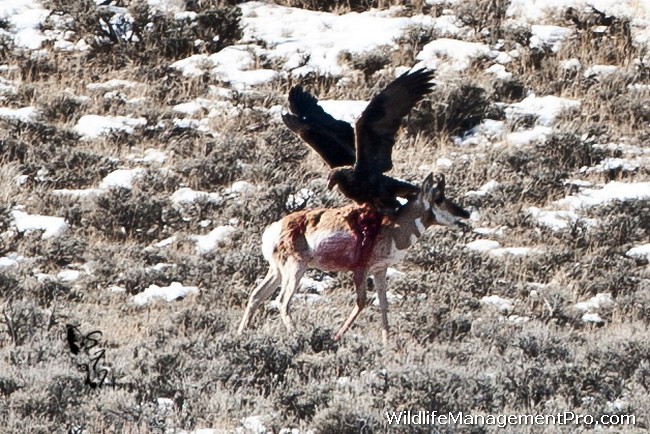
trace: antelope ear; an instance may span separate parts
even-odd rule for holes
[[[437,178],[437,189],[442,193],[444,193],[445,187],[445,178],[443,174],[440,174]]]
[[[422,192],[426,194],[427,193],[428,193],[432,190],[434,182],[433,179],[433,173],[430,173],[425,179],[423,182],[422,187]]]

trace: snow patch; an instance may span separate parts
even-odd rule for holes
[[[199,291],[198,287],[192,286],[185,286],[178,282],[173,282],[167,287],[160,287],[156,285],[151,285],[142,292],[133,296],[132,299],[133,303],[138,306],[143,306],[157,299],[162,299],[169,302],[186,297],[189,294],[197,294]]]
[[[205,235],[193,235],[189,237],[196,242],[196,248],[197,252],[202,254],[207,253],[213,250],[218,246],[230,243],[236,230],[233,226],[218,226]]]
[[[345,121],[351,124],[354,124],[363,111],[367,106],[369,102],[368,101],[348,100],[322,100],[318,102],[324,110],[336,119]]]
[[[14,82],[3,77],[0,77],[0,95],[15,94],[17,87],[14,83]]]
[[[481,235],[488,235],[503,236],[504,234],[504,228],[506,227],[501,226],[500,227],[494,228],[488,228],[482,227],[474,228],[473,231],[474,232]]]
[[[293,210],[304,207],[315,194],[312,190],[305,188],[301,188],[298,192],[289,194],[285,205],[289,210]]]
[[[433,70],[441,70],[445,72],[456,72],[466,70],[470,65],[472,60],[479,57],[491,55],[492,51],[487,45],[480,43],[463,41],[458,39],[440,38],[425,45],[415,59],[422,61],[416,65],[417,68],[424,67]]]
[[[494,64],[486,69],[485,72],[493,75],[496,79],[501,80],[508,80],[512,77],[512,73],[506,71],[505,66],[498,64]]]
[[[111,188],[118,188],[131,189],[134,181],[145,172],[143,168],[135,168],[133,169],[118,169],[106,175],[100,183],[98,188],[76,189],[58,189],[52,190],[53,194],[76,197],[86,197],[103,194]]]
[[[392,267],[388,267],[386,271],[386,275],[387,279],[394,279],[402,277],[406,275],[407,274],[403,272],[396,269]]]
[[[1,257],[0,258],[0,268],[3,267],[9,267],[17,265],[25,260],[25,257],[15,252],[11,252],[6,255],[7,256]]]
[[[120,286],[114,285],[107,288],[108,290],[114,293],[124,293],[126,292],[126,288]]]
[[[560,61],[559,63],[559,67],[564,70],[567,71],[576,71],[580,69],[582,65],[578,58],[571,58],[569,59]]]
[[[638,200],[650,198],[650,182],[646,182],[628,183],[616,181],[608,182],[602,189],[589,188],[581,189],[579,193],[568,196],[553,203],[559,206],[565,206],[573,210],[588,207],[600,205],[616,200],[623,201]]]
[[[593,173],[595,172],[599,173],[603,172],[607,172],[611,170],[634,171],[639,168],[639,164],[633,160],[621,158],[606,158],[596,165],[591,167],[582,167],[580,170],[581,173]]]
[[[510,255],[511,256],[525,256],[535,251],[534,249],[527,247],[507,247],[503,248],[498,248],[489,251],[490,255],[497,257],[502,257]]]
[[[473,128],[468,131],[461,137],[453,137],[454,144],[461,146],[474,145],[483,145],[487,146],[501,139],[504,133],[504,121],[501,121],[489,119],[484,119],[483,121]]]
[[[491,255],[497,257],[502,257],[510,255],[513,256],[524,256],[534,251],[534,250],[528,247],[501,247],[500,243],[494,240],[481,239],[465,244],[467,249],[482,252],[487,252]]]
[[[43,231],[41,238],[46,239],[52,238],[61,235],[68,227],[68,226],[64,218],[60,217],[37,215],[32,215],[22,211],[14,209],[11,213],[16,229],[20,232],[29,232],[39,230]]]
[[[136,178],[140,176],[144,173],[145,169],[141,168],[134,168],[132,169],[118,169],[108,174],[99,184],[99,188],[105,190],[112,188],[120,188],[131,189],[132,185]]]
[[[530,48],[538,48],[549,47],[553,52],[557,52],[561,46],[561,44],[572,32],[572,30],[568,28],[552,25],[531,25],[531,31],[532,35],[530,39]]]
[[[171,68],[181,71],[183,75],[193,77],[200,76],[208,72],[219,80],[229,83],[234,89],[242,91],[259,84],[267,83],[278,77],[278,72],[270,69],[254,69],[256,62],[255,56],[251,53],[252,47],[245,45],[235,45],[224,48],[220,52],[209,55],[197,54],[170,64]],[[197,106],[176,106],[175,110],[196,110]]]
[[[636,258],[643,259],[650,261],[650,243],[630,248],[626,253],[627,256]]]
[[[14,41],[17,46],[31,50],[35,50],[39,49],[46,38],[40,29],[41,25],[51,12],[43,8],[36,1],[30,0],[13,0],[9,1],[0,2],[0,17],[6,18],[12,27]]]
[[[230,195],[251,195],[255,193],[257,189],[253,184],[249,182],[244,180],[235,181],[229,188],[225,189],[224,193]]]
[[[12,119],[21,121],[26,123],[34,120],[38,117],[39,113],[37,109],[33,106],[23,107],[24,108],[15,109],[4,107],[0,107],[0,119]]]
[[[585,313],[581,318],[583,322],[593,323],[598,324],[604,324],[605,322],[600,316],[598,313]]]
[[[582,311],[589,312],[602,308],[606,308],[612,306],[614,302],[610,293],[600,293],[585,301],[576,303],[574,306],[577,309]]]
[[[167,160],[169,156],[167,152],[153,148],[148,148],[143,151],[143,156],[130,155],[130,156],[126,158],[134,162],[162,164]]]
[[[447,169],[452,167],[453,163],[451,159],[445,158],[438,158],[436,161],[436,167],[440,168],[441,169]]]
[[[81,275],[81,271],[72,269],[64,269],[66,270],[61,270],[56,276],[59,281],[67,283],[73,282],[77,280],[78,280]]]
[[[390,291],[386,291],[386,295],[387,301],[388,304],[392,304],[397,303],[403,300],[404,296]],[[373,306],[379,306],[379,300],[377,296],[375,296],[372,302]]]
[[[329,276],[325,276],[320,280],[316,280],[307,276],[303,276],[299,283],[300,289],[301,291],[312,292],[314,291],[319,293],[323,292],[330,287],[333,281],[333,278]]]
[[[175,403],[173,399],[160,397],[155,401],[157,401],[157,405],[159,410],[166,412],[173,410]]]
[[[500,243],[496,241],[492,240],[484,239],[479,239],[466,244],[467,249],[482,252],[487,252],[491,250],[496,249],[500,247]]]
[[[558,117],[566,111],[574,111],[580,108],[580,101],[550,95],[538,97],[533,94],[527,97],[520,102],[511,104],[505,109],[506,117],[510,120],[526,116],[535,116],[537,119],[537,124],[543,126],[549,126],[553,125]]]
[[[554,210],[542,210],[537,207],[528,207],[527,212],[538,221],[538,223],[555,231],[565,230],[566,229],[580,221],[590,226],[596,225],[595,219],[580,218],[574,211]]]
[[[489,181],[483,185],[477,190],[468,191],[465,196],[484,196],[495,189],[500,185],[497,181],[493,180]]]
[[[200,199],[205,200],[212,203],[218,203],[222,200],[220,194],[201,191],[197,191],[187,187],[182,187],[172,194],[171,200],[174,205],[179,206],[186,204],[190,204]]]
[[[348,70],[348,66],[339,62],[345,53],[366,53],[381,47],[397,48],[397,42],[408,28],[423,27],[438,29],[443,32],[452,33],[456,30],[449,17],[434,18],[429,16],[419,15],[411,17],[393,17],[399,9],[391,9],[387,11],[373,10],[360,13],[353,12],[341,15],[280,6],[275,4],[253,1],[240,4],[244,34],[242,42],[263,45],[267,48],[257,47],[256,55],[261,56],[280,64],[282,69],[294,76],[303,76],[310,73],[329,76],[340,76]]]
[[[95,139],[101,136],[116,132],[123,132],[129,134],[134,132],[136,127],[144,126],[148,123],[144,117],[137,118],[122,116],[111,116],[89,115],[83,115],[78,121],[73,130],[79,134],[85,140],[90,140]]]
[[[509,312],[513,309],[514,303],[512,300],[495,295],[485,296],[481,298],[481,303],[487,306],[495,308],[500,312],[505,314]]]
[[[506,143],[509,145],[519,147],[530,145],[536,143],[542,143],[546,142],[548,136],[552,134],[553,131],[551,127],[538,125],[528,130],[512,132],[506,135]]]
[[[86,88],[91,91],[102,91],[106,92],[121,89],[129,89],[141,86],[141,84],[136,82],[120,79],[112,79],[107,81],[99,83],[90,83],[86,85]]]
[[[593,65],[585,70],[583,74],[584,78],[601,78],[609,76],[618,71],[620,68],[616,66],[612,65]]]
[[[253,415],[244,418],[241,420],[242,426],[246,433],[255,434],[267,434],[267,429],[263,421],[264,416],[258,415]]]

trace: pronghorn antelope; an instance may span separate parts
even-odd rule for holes
[[[366,304],[367,277],[373,275],[381,313],[383,340],[387,342],[388,332],[386,286],[386,272],[388,267],[398,262],[405,256],[407,249],[415,243],[430,225],[463,226],[460,219],[469,217],[469,213],[444,196],[445,182],[442,176],[435,182],[431,173],[425,180],[418,196],[408,202],[394,215],[384,215],[366,205],[354,205],[333,209],[315,209],[295,212],[272,224],[265,231],[262,238],[262,252],[269,264],[269,270],[265,278],[252,292],[239,328],[239,334],[248,326],[252,316],[261,303],[270,297],[277,287],[282,287],[278,296],[280,315],[287,329],[293,331],[293,325],[289,312],[289,304],[302,276],[309,267],[328,271],[352,271],[356,294],[356,305],[346,321],[334,336],[334,340],[339,340],[354,321]]]

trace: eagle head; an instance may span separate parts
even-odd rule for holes
[[[347,180],[349,176],[348,176],[351,169],[347,168],[336,168],[331,170],[327,178],[327,187],[330,191],[336,186]]]

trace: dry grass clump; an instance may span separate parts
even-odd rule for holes
[[[588,241],[590,245],[608,248],[612,251],[618,251],[621,247],[625,247],[637,243],[641,243],[650,236],[648,211],[650,211],[650,202],[646,199],[629,202],[617,201],[595,208],[589,211],[588,215],[592,216],[603,222],[601,226],[594,229],[591,234],[592,238]]]
[[[214,186],[222,186],[227,185],[241,178],[245,161],[253,157],[250,151],[253,151],[253,145],[250,141],[234,142],[228,142],[223,141],[207,143],[207,155],[179,161],[178,166],[179,173],[185,178],[190,180],[189,185],[202,190],[208,189]]]
[[[55,16],[64,17],[67,28],[92,46],[90,57],[103,63],[109,63],[132,61],[141,64],[159,64],[166,60],[180,59],[198,53],[214,53],[240,39],[242,34],[240,24],[241,12],[238,7],[225,5],[219,1],[196,2],[192,12],[197,12],[193,18],[187,17],[178,19],[158,12],[153,12],[145,1],[137,1],[130,4],[128,10],[132,17],[132,21],[121,16],[115,9],[98,5],[92,1],[75,1],[58,0],[45,2],[45,7],[51,8]]]
[[[26,257],[37,258],[36,262],[42,272],[55,272],[68,265],[83,262],[87,250],[89,239],[84,236],[80,233],[76,232],[45,240],[42,240],[40,233],[36,232],[19,235],[13,241],[17,248],[17,252]]]
[[[173,280],[169,275],[169,268],[155,268],[155,264],[165,263],[165,258],[159,253],[154,250],[144,249],[139,245],[132,242],[123,246],[119,249],[111,244],[97,245],[85,252],[84,259],[91,265],[92,275],[86,277],[85,281],[88,287],[99,288],[106,288],[116,285],[124,288],[128,294],[137,294],[153,284],[161,286],[169,285]]]
[[[45,102],[41,108],[41,112],[43,116],[48,122],[55,123],[75,123],[81,115],[80,112],[84,107],[84,102],[72,96],[63,94],[54,97],[50,100]]]
[[[456,12],[460,21],[463,25],[468,26],[474,30],[475,34],[478,38],[483,38],[488,42],[493,44],[503,37],[503,22],[506,17],[506,12],[510,2],[503,0],[473,0],[468,2],[464,2],[456,8]]]
[[[281,0],[276,3],[287,6],[320,11],[340,13],[357,12],[362,12],[367,11],[373,8],[385,9],[394,6],[398,5],[403,7],[411,13],[426,12],[430,7],[420,0],[397,1],[393,0],[346,0],[342,1],[328,0],[324,1],[312,0]]]
[[[639,52],[633,41],[629,20],[612,16],[607,16],[602,12],[592,7],[589,12],[579,11],[568,7],[565,13],[565,19],[572,22],[577,30],[577,37],[572,39],[564,49],[580,59],[586,64],[593,64],[628,65]]]
[[[529,204],[544,205],[550,201],[562,198],[570,191],[564,183],[571,173],[585,166],[591,166],[600,162],[606,156],[603,151],[574,133],[557,133],[552,135],[543,143],[525,148],[496,149],[488,153],[487,158],[489,170],[483,177],[495,179],[500,183],[489,195],[469,198],[468,204],[485,208],[495,208],[502,209],[520,201]],[[472,171],[471,166],[467,171]]]
[[[405,125],[406,130],[411,134],[421,134],[433,137],[447,137],[451,135],[461,135],[481,122],[486,116],[490,107],[488,96],[484,88],[467,83],[436,86],[431,94],[409,117]]]
[[[3,151],[4,159],[7,163],[16,162],[19,166],[20,174],[28,176],[26,182],[28,186],[40,185],[41,187],[60,188],[80,188],[87,187],[96,183],[110,172],[116,168],[116,163],[106,156],[92,149],[81,149],[75,145],[78,141],[78,136],[71,131],[42,122],[32,122],[13,121],[5,123],[6,129],[4,138],[0,139],[0,147]]]
[[[381,432],[383,421],[372,409],[368,403],[357,401],[357,405],[351,407],[345,403],[353,397],[348,394],[341,394],[336,397],[335,404],[317,412],[313,420],[314,425],[319,427],[317,432],[324,434],[332,434],[336,433],[349,434],[363,432],[368,433]]]
[[[516,79],[499,80],[495,80],[492,84],[493,98],[498,101],[511,103],[512,102],[516,102],[521,100],[525,97],[526,89],[521,80],[514,78]]]
[[[347,53],[342,60],[351,65],[354,70],[362,71],[366,80],[368,80],[371,75],[389,65],[391,61],[390,50],[378,48],[372,51],[358,54],[354,54]]]
[[[83,298],[83,294],[76,288],[60,282],[52,276],[44,276],[39,279],[25,276],[27,269],[24,274],[20,272],[15,275],[9,274],[2,282],[6,287],[5,296],[10,307],[20,300],[28,300],[35,303],[39,306],[45,308],[49,308],[60,302],[64,303],[69,302],[78,302]],[[19,279],[20,284],[16,285]]]
[[[590,142],[584,140],[576,134],[568,133],[558,133],[550,136],[543,145],[538,146],[535,150],[538,158],[548,159],[550,165],[556,165],[564,168],[567,170],[574,170],[586,166],[592,166],[601,162],[604,157],[604,151],[596,147]]]
[[[170,236],[174,226],[179,227],[181,218],[180,213],[170,206],[169,198],[136,187],[132,189],[115,188],[95,197],[90,203],[86,202],[87,208],[84,213],[83,223],[94,230],[96,234],[112,239],[122,240],[128,237],[140,241],[149,242]]]

